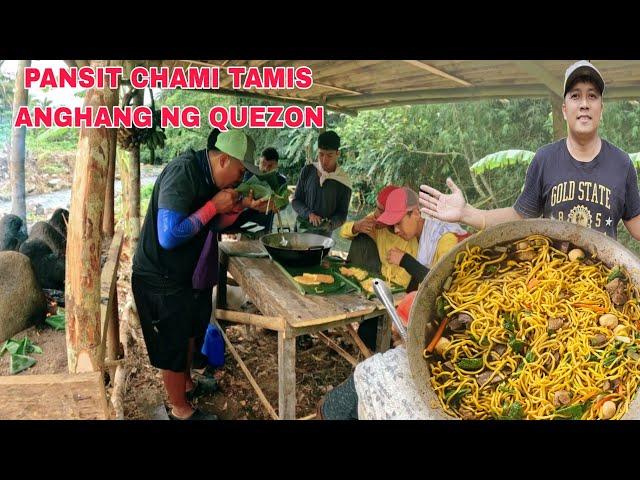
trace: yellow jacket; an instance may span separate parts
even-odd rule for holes
[[[418,248],[418,241],[416,238],[406,241],[386,228],[374,229],[371,235],[376,244],[382,267],[382,274],[384,278],[402,286],[406,288],[411,280],[410,274],[402,267],[388,263],[387,258],[387,252],[393,248],[398,248],[416,259]],[[459,242],[455,234],[449,232],[440,237],[432,263],[429,267],[430,268],[453,247]],[[344,239],[352,240],[358,234],[354,234],[352,229],[355,222],[351,221],[344,223],[340,230],[340,234]]]
[[[442,257],[451,249],[458,243],[458,238],[454,233],[448,232],[443,235],[438,241],[437,247],[432,263],[428,268],[432,268],[438,261]]]
[[[414,238],[407,242],[400,237],[393,233],[387,228],[374,229],[371,235],[376,244],[382,267],[382,274],[385,280],[389,280],[406,288],[409,283],[411,278],[408,272],[402,267],[388,263],[386,256],[388,251],[393,248],[397,248],[415,257],[417,256],[418,246],[418,241]],[[357,235],[352,232],[354,221],[344,223],[339,233],[343,238],[351,240]]]

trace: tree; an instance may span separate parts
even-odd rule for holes
[[[25,185],[25,147],[26,127],[23,126],[18,128],[13,128],[11,151],[9,166],[12,190],[12,213],[23,219],[23,227],[26,233],[26,208]],[[19,108],[28,104],[28,92],[24,87],[24,69],[31,66],[31,60],[21,60],[18,65],[15,86],[15,90],[13,106],[13,111],[17,112]]]

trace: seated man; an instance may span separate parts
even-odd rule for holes
[[[318,409],[318,417],[324,419],[429,419],[429,413],[412,381],[405,346],[399,346],[384,353],[374,355],[356,366],[354,373],[344,382],[327,394],[320,403]],[[391,263],[402,266],[412,275],[407,291],[411,292],[416,290],[433,265],[458,242],[470,235],[456,225],[421,217],[418,204],[418,195],[409,188],[400,188],[391,192],[385,204],[385,211],[376,220],[384,225],[393,225],[397,235],[406,240],[419,238],[417,259],[407,253],[393,249],[388,253],[388,259]],[[398,313],[409,311],[408,305],[398,306]],[[414,296],[407,296],[405,302],[413,302]],[[405,325],[409,322],[404,317]]]
[[[387,252],[394,248],[399,249],[415,257],[418,250],[418,241],[414,238],[405,240],[383,224],[376,221],[385,212],[385,204],[390,194],[401,187],[390,185],[382,189],[378,194],[375,211],[358,221],[345,222],[340,231],[340,235],[344,238],[352,241],[349,252],[348,261],[364,267],[370,271],[381,274],[384,279],[407,288],[411,278],[405,269],[395,264],[390,263],[387,259]],[[374,245],[374,250],[369,249],[367,245]]]
[[[394,233],[391,229],[376,221],[384,211],[385,204],[391,192],[401,187],[390,185],[382,189],[378,194],[375,211],[358,221],[345,223],[340,230],[341,237],[351,240],[347,261],[364,268],[370,272],[380,275],[386,280],[402,286],[406,288],[411,280],[410,274],[399,265],[390,263],[387,258],[387,253],[395,248],[416,257],[418,249],[418,241],[414,237],[407,241]],[[378,317],[366,320],[360,324],[358,332],[366,346],[372,350],[376,348]]]
[[[416,257],[396,248],[392,248],[387,254],[387,259],[389,263],[402,267],[412,276],[407,288],[408,292],[416,290],[432,266],[448,251],[456,244],[470,234],[456,224],[448,223],[432,218],[422,218],[420,211],[418,194],[409,188],[402,188],[391,192],[387,200],[384,213],[376,220],[380,223],[393,227],[396,234],[405,240],[418,239],[418,251]]]

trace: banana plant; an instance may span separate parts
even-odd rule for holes
[[[530,151],[512,149],[489,154],[470,166],[471,170],[476,174],[480,174],[486,171],[498,168],[502,168],[519,163],[528,164],[532,161],[535,153]]]

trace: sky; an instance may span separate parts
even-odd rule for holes
[[[52,106],[63,106],[78,107],[83,105],[83,98],[76,97],[74,93],[84,90],[79,88],[51,88],[47,93],[41,89],[32,87],[29,91],[29,95],[39,99],[49,98]],[[58,69],[67,67],[66,63],[61,60],[32,60],[31,67],[44,68],[51,68]],[[10,74],[12,78],[15,78],[18,62],[18,60],[5,60],[1,68],[0,66],[0,71]],[[150,103],[150,99],[148,89],[145,89],[145,104]],[[153,95],[157,99],[157,90]]]
[[[52,106],[82,106],[84,99],[74,96],[74,93],[84,89],[62,88],[51,88],[47,93],[38,88],[33,88],[29,90],[29,95],[39,99],[49,98]],[[63,67],[67,67],[63,60],[32,60],[32,67],[45,68],[49,67],[57,69]],[[17,70],[18,60],[6,60],[0,69],[1,71],[10,74],[14,79]]]

